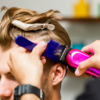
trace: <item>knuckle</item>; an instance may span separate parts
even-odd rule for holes
[[[100,40],[97,40],[93,43],[98,44],[100,45]]]
[[[90,64],[91,62],[94,66],[96,64],[98,59],[97,59],[94,57],[92,57],[91,60]]]
[[[38,54],[38,50],[33,50],[33,54],[35,55]]]
[[[87,47],[85,46],[81,49],[83,50]]]
[[[81,71],[84,67],[82,63],[79,64],[79,68]]]
[[[96,43],[100,42],[100,40],[96,40],[95,42],[98,42]]]
[[[30,53],[30,57],[33,59],[37,59],[38,53],[36,52],[32,52],[34,53]]]
[[[100,69],[100,59],[97,57],[93,57],[91,60],[91,62],[93,66],[90,67],[95,67]]]
[[[100,46],[100,40],[98,40],[94,41],[92,44],[91,42],[91,47],[94,48],[96,48]]]
[[[44,51],[40,48],[33,50],[34,55],[35,54],[39,54],[43,52]]]
[[[95,67],[96,67],[100,66],[100,61],[99,57],[95,57],[93,61]]]

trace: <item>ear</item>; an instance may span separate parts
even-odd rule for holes
[[[56,85],[60,83],[63,79],[66,73],[66,67],[63,65],[59,63],[57,63],[57,64],[53,66],[53,68],[52,72],[53,70],[52,74],[53,78],[52,76],[53,80],[53,85]]]

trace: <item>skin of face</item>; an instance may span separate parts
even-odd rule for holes
[[[8,66],[7,62],[9,58],[9,54],[11,50],[11,49],[8,50],[4,52],[1,50],[1,47],[0,49],[0,98],[2,98],[4,100],[13,100],[14,99],[13,92],[14,88],[19,85],[18,84],[18,83],[12,75],[11,76],[10,70]]]

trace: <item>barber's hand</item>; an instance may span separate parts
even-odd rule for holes
[[[86,60],[80,63],[78,67],[75,72],[76,75],[79,76],[83,74],[83,72],[84,74],[86,70],[91,67],[95,67],[99,69],[100,69],[100,40],[98,40],[94,42],[84,47],[83,47],[82,51],[93,55],[93,56]]]
[[[18,47],[14,49],[13,50],[10,54],[10,58],[8,62],[8,64],[10,68],[11,73],[12,73],[15,78],[19,83],[20,84],[30,84],[38,87],[41,88],[41,79],[43,72],[43,64],[47,63],[46,62],[46,61],[45,57],[41,56],[43,57],[40,57],[41,55],[44,51],[47,45],[45,42],[40,42],[33,50],[32,52],[28,52],[27,54],[26,49],[22,48],[23,47]]]

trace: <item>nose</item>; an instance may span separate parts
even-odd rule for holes
[[[10,85],[8,80],[7,79],[4,79],[0,80],[0,98],[7,98],[11,97],[12,94],[11,85]]]

